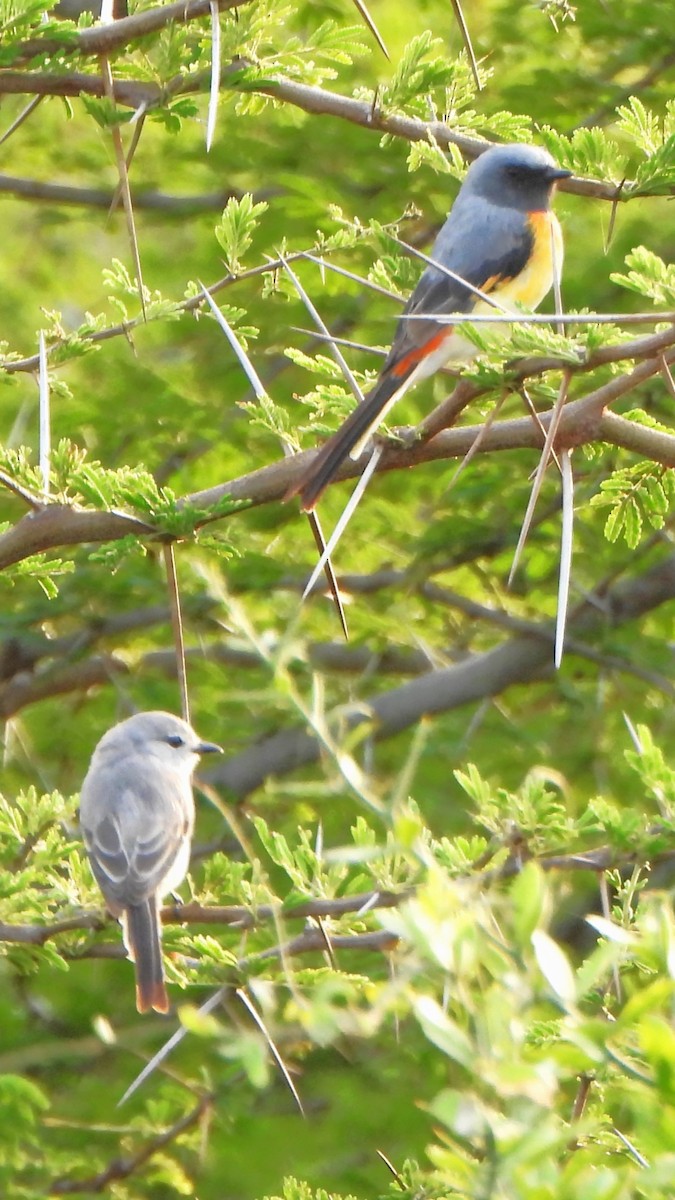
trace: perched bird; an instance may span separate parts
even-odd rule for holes
[[[168,713],[159,711],[136,714],[111,728],[97,744],[81,791],[80,822],[92,869],[110,912],[121,921],[125,946],[135,965],[137,1011],[169,1011],[163,972],[158,911],[162,897],[176,888],[187,873],[194,820],[192,775],[200,754],[222,752],[220,746],[202,741],[185,721]]]
[[[555,182],[572,174],[558,167],[546,150],[527,144],[497,145],[482,153],[469,169],[451,211],[434,244],[430,257],[436,265],[427,266],[406,306],[376,385],[320,450],[286,498],[299,494],[303,511],[311,511],[347,455],[356,456],[395,402],[411,387],[450,361],[470,358],[475,351],[470,342],[449,323],[434,320],[435,315],[495,312],[494,306],[476,296],[476,288],[510,311],[518,304],[534,309],[552,287],[555,270],[561,271],[564,244],[559,223],[550,207]],[[429,319],[408,320],[411,315]]]

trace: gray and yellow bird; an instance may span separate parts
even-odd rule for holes
[[[348,454],[355,457],[390,409],[411,387],[451,361],[467,360],[475,351],[468,340],[448,322],[433,319],[439,315],[494,312],[494,307],[476,295],[475,288],[509,311],[517,305],[535,309],[549,291],[563,261],[563,233],[550,205],[555,184],[572,173],[557,166],[548,152],[529,144],[495,145],[481,154],[469,169],[449,215],[429,254],[434,263],[425,269],[399,320],[394,340],[376,385],[318,452],[303,475],[288,492],[287,498],[299,494],[303,511],[311,511]]]

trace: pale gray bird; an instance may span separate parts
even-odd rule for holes
[[[121,921],[126,949],[135,966],[137,1010],[169,1011],[162,961],[158,911],[163,896],[177,888],[187,873],[194,820],[192,775],[200,754],[222,752],[220,746],[202,741],[185,721],[167,712],[156,711],[137,714],[111,728],[96,745],[81,793],[80,819],[84,840],[94,875],[110,912]]]

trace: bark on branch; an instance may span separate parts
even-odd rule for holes
[[[314,116],[332,117],[380,134],[388,134],[410,142],[436,142],[442,149],[454,144],[471,162],[492,143],[459,133],[440,121],[430,121],[380,110],[375,100],[369,102],[281,77],[256,84],[255,79],[246,79],[246,91],[268,96]],[[188,21],[209,14],[208,0],[191,0],[186,5],[181,0],[174,4],[124,18],[110,25],[82,31],[74,39],[36,38],[19,48],[15,62],[27,61],[41,54],[58,52],[84,56],[106,53],[164,27],[172,20]],[[25,73],[8,70],[0,73],[0,93],[73,96],[83,93],[100,97],[106,94],[103,76],[80,73]],[[136,109],[142,105],[152,107],[172,97],[209,91],[210,72],[202,72],[195,75],[174,77],[163,86],[134,80],[114,80],[113,93],[116,103]],[[560,183],[561,190],[615,204],[631,200],[631,190],[626,181],[606,181],[574,176]],[[236,76],[251,65],[244,60],[235,60],[223,68],[221,88],[237,88]],[[246,0],[218,0],[221,11],[241,6]]]
[[[675,467],[675,436],[603,412],[605,408],[661,371],[663,362],[675,363],[675,349],[640,363],[629,373],[618,376],[581,398],[564,406],[555,445],[571,447],[597,441],[620,446],[668,467]],[[137,518],[117,512],[90,511],[55,503],[27,514],[0,537],[0,570],[33,555],[67,545],[115,540],[128,535],[152,538],[156,531]],[[378,465],[377,472],[410,468],[420,463],[464,457],[480,437],[480,453],[527,448],[542,450],[542,432],[528,417],[494,424],[483,436],[483,425],[445,430],[428,441],[386,450]],[[232,481],[184,497],[184,503],[210,509],[226,497],[254,506],[280,501],[316,452],[309,451],[281,460]],[[366,453],[359,460],[344,463],[335,481],[360,475],[369,459]],[[664,334],[653,337],[675,342],[675,325]],[[549,426],[550,413],[539,416],[544,431]],[[407,431],[406,442],[410,442],[416,431]],[[630,350],[631,358],[637,354],[635,341]],[[579,371],[590,369],[587,364],[580,364]],[[532,364],[528,373],[536,373]],[[641,339],[653,343],[654,338]],[[554,365],[546,362],[546,370]]]
[[[554,672],[550,643],[541,637],[514,637],[489,652],[474,655],[456,665],[433,671],[362,703],[360,713],[349,722],[351,728],[369,719],[376,741],[388,738],[418,723],[422,717],[436,715],[498,695],[513,685],[548,676]],[[206,776],[211,784],[222,788],[238,800],[243,800],[272,776],[283,776],[318,761],[321,755],[320,742],[303,728],[285,729],[225,761]],[[574,637],[625,624],[675,598],[675,554],[642,575],[617,585],[602,596],[602,606],[588,602],[571,617],[568,626],[570,634]]]
[[[199,18],[209,16],[211,0],[174,0],[174,3],[144,10],[107,24],[98,24],[90,28],[75,31],[70,27],[64,28],[62,35],[51,32],[47,35],[30,39],[18,45],[12,63],[26,62],[37,57],[70,55],[82,57],[108,55],[131,44],[140,38],[156,33],[173,23],[184,24]],[[220,12],[242,7],[251,0],[216,0]]]

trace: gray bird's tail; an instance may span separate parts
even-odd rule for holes
[[[136,996],[137,1010],[142,1013],[153,1010],[166,1013],[169,1009],[169,1001],[165,986],[161,950],[158,913],[155,898],[151,897],[142,904],[127,907],[123,915],[124,940],[130,957],[134,963],[136,979]]]
[[[289,490],[283,499],[287,499],[299,494],[303,511],[311,511],[345,459],[364,443],[380,422],[396,394],[402,388],[402,381],[392,376],[382,376],[371,392],[363,399],[319,451],[306,472]]]

